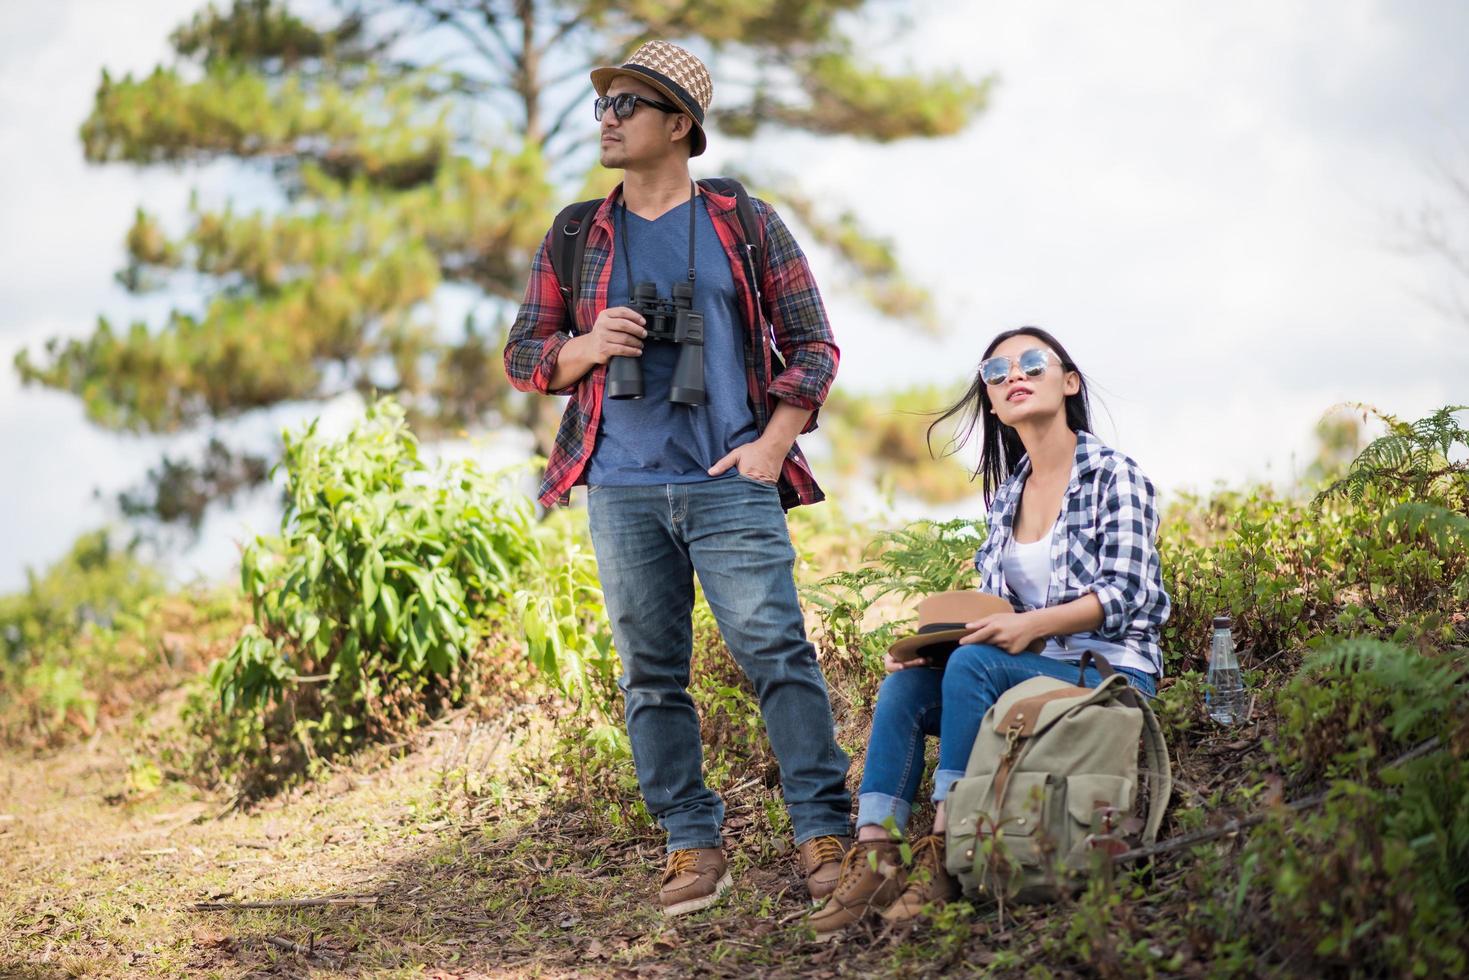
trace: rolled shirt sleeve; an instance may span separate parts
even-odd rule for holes
[[[550,234],[535,254],[523,301],[508,334],[504,355],[505,372],[516,390],[546,394],[571,394],[576,385],[557,390],[550,387],[562,347],[571,339],[565,305],[558,280],[548,254]]]
[[[766,247],[765,267],[761,288],[775,344],[785,364],[785,369],[769,386],[768,393],[780,400],[813,412],[823,404],[836,374],[840,355],[820,293],[803,252],[783,221],[774,209],[761,202],[765,225]]]

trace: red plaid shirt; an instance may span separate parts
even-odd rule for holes
[[[742,235],[734,199],[701,188],[711,220],[731,264],[741,316],[747,330],[745,362],[750,402],[758,429],[763,433],[778,400],[814,412],[804,431],[815,429],[815,411],[824,401],[835,374],[839,358],[822,300],[803,253],[776,212],[765,202],[751,198],[764,243],[764,264],[759,285],[760,316],[740,251]],[[518,390],[572,396],[563,415],[538,496],[543,505],[566,504],[571,486],[585,482],[585,470],[592,454],[600,420],[606,373],[606,365],[598,365],[568,388],[552,391],[549,386],[562,346],[574,335],[567,330],[564,299],[547,250],[558,229],[552,228],[535,255],[525,296],[508,337],[503,359],[509,380]],[[595,286],[578,292],[574,319],[577,332],[589,332],[598,314],[606,307],[614,243],[612,209],[621,193],[620,184],[593,215],[584,255],[581,283]],[[792,445],[779,480],[782,503],[787,508],[825,499],[799,447]],[[771,341],[784,359],[784,368],[772,356]]]

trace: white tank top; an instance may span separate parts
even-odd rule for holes
[[[1051,548],[1055,527],[1054,523],[1039,541],[1020,543],[1012,537],[1007,543],[1001,561],[1005,585],[1026,605],[1033,608],[1046,608],[1052,571]],[[1109,642],[1091,633],[1048,639],[1042,655],[1061,660],[1077,660],[1083,651],[1090,650],[1102,654],[1113,666],[1139,670],[1150,674],[1156,671],[1151,661],[1122,644]]]
[[[1002,557],[1003,570],[1006,584],[1026,605],[1035,608],[1044,608],[1047,604],[1052,564],[1050,555],[1051,543],[1051,533],[1049,532],[1038,541],[1029,543],[1020,543],[1012,537]]]

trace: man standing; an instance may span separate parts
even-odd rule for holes
[[[755,688],[782,780],[803,871],[813,900],[831,893],[850,840],[850,797],[844,782],[849,760],[836,743],[827,688],[806,635],[793,579],[794,555],[783,509],[824,499],[796,443],[827,394],[839,359],[822,302],[803,254],[773,208],[751,198],[759,241],[746,241],[738,199],[692,182],[688,161],[705,150],[704,116],[713,92],[706,66],[683,48],[656,40],[641,46],[623,65],[593,70],[602,165],[624,171],[624,181],[590,215],[576,284],[560,281],[551,257],[562,228],[552,228],[534,260],[528,288],[504,350],[507,375],[518,389],[571,396],[541,488],[542,504],[564,503],[571,485],[587,483],[590,526],[613,635],[622,663],[626,722],[643,799],[669,837],[659,904],[671,916],[713,904],[731,884],[722,844],[723,803],[703,782],[699,719],[687,690],[692,646],[693,575],[697,573],[723,638]],[[702,316],[702,392],[691,366],[701,355],[693,344],[654,338],[632,299],[652,297],[648,287]],[[642,378],[642,397],[629,397],[628,362]],[[771,336],[786,364],[783,370],[770,351]],[[567,292],[574,292],[574,315],[567,316]]]

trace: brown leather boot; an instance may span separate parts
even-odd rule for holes
[[[884,841],[857,841],[843,859],[835,889],[823,906],[811,914],[807,921],[815,929],[817,941],[825,941],[836,937],[848,926],[864,918],[869,912],[880,910],[897,897],[904,883],[899,846],[895,843]]]
[[[801,844],[798,850],[799,863],[812,901],[817,902],[827,897],[835,890],[843,858],[852,845],[852,838],[845,836],[824,836],[811,839]]]
[[[923,906],[931,904],[940,906],[958,897],[959,891],[956,880],[948,874],[945,864],[945,843],[942,835],[929,835],[922,838],[912,847],[912,868],[907,872],[905,890],[882,914],[882,918],[889,923],[905,922],[920,916]]]
[[[659,902],[665,915],[676,916],[704,909],[715,903],[732,885],[732,877],[728,870],[727,860],[721,848],[679,849],[669,854],[659,893]]]

